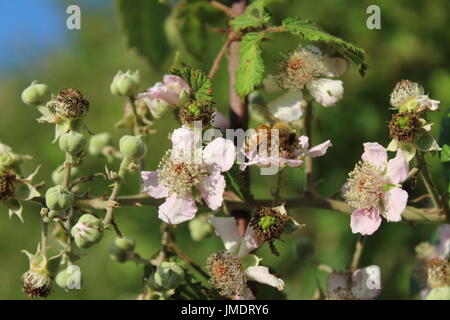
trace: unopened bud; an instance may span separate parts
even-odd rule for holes
[[[37,81],[33,81],[31,85],[24,90],[21,95],[22,100],[25,104],[30,105],[38,105],[42,104],[47,100],[48,96],[48,89],[47,85],[38,83]]]
[[[120,139],[119,144],[120,150],[123,155],[131,160],[138,161],[145,157],[147,150],[147,146],[143,141],[141,136],[135,136],[125,135]]]
[[[82,152],[86,144],[86,139],[83,134],[76,132],[72,132],[72,131],[62,135],[59,139],[59,146],[61,150],[61,151],[69,153],[74,156],[80,155]]]
[[[71,233],[74,238],[76,245],[81,248],[87,248],[97,243],[102,239],[103,235],[103,224],[100,219],[90,214],[85,214],[80,217],[78,221],[72,229]]]
[[[55,185],[59,185],[63,184],[64,180],[65,173],[64,166],[62,165],[53,171],[51,176],[52,180]],[[76,175],[78,171],[78,168],[76,167],[72,167],[70,172],[71,176],[72,177]]]
[[[133,96],[137,94],[139,89],[140,80],[140,76],[139,71],[132,72],[128,70],[126,73],[119,71],[114,78],[111,84],[110,88],[113,95],[126,96]]]
[[[48,189],[45,195],[46,203],[47,206],[50,210],[49,217],[53,217],[57,213],[62,212],[68,209],[72,206],[74,200],[73,195],[68,188],[62,185],[58,185]]]
[[[203,240],[212,234],[213,230],[211,226],[208,222],[208,217],[205,215],[200,215],[190,221],[189,222],[189,228],[191,236],[193,240],[198,242]]]
[[[154,275],[155,284],[167,290],[171,289],[175,289],[181,282],[184,276],[184,271],[179,265],[174,262],[163,262],[157,269]]]
[[[89,153],[93,156],[99,156],[103,155],[104,148],[111,146],[112,142],[111,135],[107,132],[103,133],[97,134],[91,137],[89,141],[89,149],[88,147]]]
[[[129,254],[132,253],[135,247],[135,243],[133,239],[125,237],[123,238],[116,238],[112,244],[111,245],[109,250],[110,256],[111,259],[117,261],[121,263],[125,262],[128,258]]]
[[[82,289],[81,288],[81,271],[79,267],[75,265],[70,265],[65,269],[63,270],[58,273],[55,279],[56,284],[60,287],[66,290]]]

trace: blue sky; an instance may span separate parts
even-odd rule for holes
[[[37,60],[41,56],[52,51],[56,47],[68,44],[71,40],[71,34],[66,28],[66,20],[67,18],[65,2],[58,0],[0,0],[0,73],[9,72],[13,71]],[[94,6],[111,5],[112,1],[108,0],[81,0],[69,2],[80,5],[81,10]]]

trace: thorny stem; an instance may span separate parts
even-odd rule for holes
[[[234,39],[233,38],[229,38],[224,44],[215,58],[212,66],[209,73],[209,78],[212,79],[213,79],[220,66],[220,64],[222,60],[225,55],[228,48],[230,44]]]
[[[177,247],[175,243],[172,243],[170,246],[171,250],[179,257],[183,260],[194,269],[201,275],[206,279],[209,279],[209,275],[198,265],[194,262],[187,256],[185,255],[183,251],[182,251]]]
[[[130,160],[129,159],[125,157],[122,161],[120,167],[116,181],[114,182],[113,189],[110,196],[108,200],[109,200],[110,203],[115,202],[118,196],[120,189],[122,183],[126,173],[128,165],[130,164]],[[106,208],[106,213],[105,217],[103,221],[104,226],[107,227],[112,222],[114,218],[113,214],[115,206],[117,205],[111,205]]]
[[[437,190],[432,180],[428,170],[427,164],[425,160],[424,155],[421,151],[417,150],[416,155],[416,166],[420,168],[420,175],[423,181],[426,188],[432,199],[434,207],[437,209],[442,207],[440,202],[440,198]]]
[[[46,255],[48,240],[48,225],[47,218],[43,216],[42,221],[41,240],[41,249],[43,254]]]
[[[163,228],[161,242],[161,248],[159,254],[155,260],[153,261],[156,266],[158,266],[163,262],[166,260],[170,243],[171,241],[171,228],[169,224],[164,223]]]
[[[305,193],[314,193],[313,168],[313,161],[310,156],[306,156],[305,159]],[[312,105],[309,101],[304,108],[303,122],[303,126],[304,134],[308,137],[310,146],[312,143]]]
[[[241,42],[239,37],[238,37],[231,31],[228,35],[228,39],[231,41],[229,45],[228,65],[229,83],[229,94],[230,116],[230,125],[232,129],[241,129],[246,130],[248,123],[248,113],[246,99],[247,98],[239,96],[235,89],[236,77],[236,71],[238,67],[240,58],[240,52]],[[237,221],[240,234],[243,235],[246,229],[250,218],[250,214],[249,210],[232,210],[231,215],[235,217]],[[247,4],[247,0],[233,0],[232,2],[231,9],[235,12],[237,16],[242,15],[246,8]],[[245,178],[245,182],[248,188],[250,185],[250,179],[247,171]]]
[[[364,247],[365,241],[366,241],[366,237],[364,236],[359,236],[358,240],[356,243],[355,250],[353,254],[350,270],[353,272],[358,268],[361,258]]]

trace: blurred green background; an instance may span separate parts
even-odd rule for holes
[[[343,38],[366,50],[369,67],[366,77],[362,79],[354,68],[344,76],[345,96],[339,104],[332,108],[314,107],[315,124],[313,144],[331,139],[334,145],[325,156],[316,161],[316,177],[319,193],[327,197],[338,192],[347,175],[361,155],[363,142],[376,141],[386,146],[389,141],[385,123],[390,119],[389,95],[397,80],[408,79],[422,83],[432,98],[441,101],[441,111],[429,115],[434,124],[433,133],[438,137],[441,120],[447,113],[450,102],[450,33],[448,27],[450,4],[447,0],[424,1],[420,0],[372,1],[297,0],[271,6],[275,23],[289,15],[312,19],[325,30]],[[121,29],[114,3],[109,1],[29,1],[21,0],[0,13],[0,21],[7,15],[23,27],[10,26],[6,33],[14,33],[14,43],[2,42],[0,72],[0,141],[13,147],[16,153],[33,155],[33,159],[24,165],[25,172],[30,172],[38,164],[44,165],[37,178],[51,186],[50,174],[63,160],[63,155],[53,143],[53,126],[36,124],[38,112],[20,102],[20,93],[33,79],[48,84],[53,93],[67,86],[79,88],[91,102],[91,109],[85,123],[96,133],[111,131],[116,139],[127,131],[113,128],[122,113],[122,98],[111,96],[109,86],[117,70],[140,69],[142,76],[142,91],[160,79],[170,64],[173,54],[157,71],[129,47]],[[316,269],[315,262],[327,264],[339,270],[349,265],[357,236],[351,233],[348,215],[324,211],[291,212],[306,226],[298,235],[289,237],[278,243],[280,257],[272,256],[266,245],[258,251],[265,264],[285,280],[287,299],[308,299],[312,297],[319,282],[324,289],[327,274]],[[383,299],[413,299],[409,284],[414,262],[414,245],[431,238],[437,226],[424,224],[385,223],[367,242],[360,265],[378,264],[382,269]],[[114,236],[113,231],[108,231],[104,240],[93,248],[79,251],[83,258],[78,262],[83,274],[83,289],[66,293],[58,287],[48,299],[134,299],[142,290],[142,267],[130,262],[119,264],[109,260],[107,250]],[[0,207],[0,299],[24,299],[19,276],[28,268],[27,258],[19,250],[34,251],[40,235],[39,206],[27,205],[24,215],[25,223],[21,224],[17,218],[9,220],[5,209]],[[138,252],[147,258],[158,249],[160,234],[156,208],[125,207],[117,210],[116,219],[123,233],[136,239]],[[203,265],[209,254],[222,249],[221,241],[215,236],[199,243],[192,242],[186,222],[176,229],[176,237],[180,248],[197,263]],[[153,170],[169,145],[167,134],[177,126],[171,114],[156,123],[157,133],[149,138],[147,168]],[[184,53],[182,58],[207,71],[224,40],[224,35],[210,31],[214,27],[225,27],[225,19],[218,18],[205,30],[208,37],[206,50],[199,60]],[[276,69],[279,55],[295,48],[299,43],[294,37],[284,35],[273,37],[273,43],[266,43],[262,49],[268,73]],[[214,81],[216,104],[223,113],[227,113],[227,73],[224,61]],[[291,197],[301,194],[303,182],[302,171],[290,168],[282,190],[283,196]],[[316,246],[313,259],[296,259],[292,251],[292,241],[299,237],[310,237]],[[275,184],[274,177],[260,177],[255,169],[252,173],[252,190],[257,197],[268,197],[270,188]],[[67,4],[79,4],[82,12],[82,29],[69,31],[65,27]],[[366,7],[377,3],[381,7],[382,30],[366,29]],[[77,176],[103,171],[105,162],[88,156]],[[439,160],[435,158],[429,158],[438,188],[445,191],[446,183]],[[129,178],[121,194],[133,194],[139,191],[138,177]],[[258,298],[283,298],[275,289],[263,286],[258,293]],[[106,190],[106,183],[100,179],[89,185],[91,194],[100,194]],[[40,3],[53,13],[47,19],[38,16]],[[18,19],[24,14],[21,8],[27,3],[37,10],[26,13],[30,19]],[[42,28],[42,42],[33,31],[33,21]],[[409,195],[413,198],[425,192],[419,184]]]

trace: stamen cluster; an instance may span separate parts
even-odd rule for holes
[[[285,229],[285,224],[289,218],[287,216],[279,212],[276,208],[266,207],[260,207],[253,216],[250,221],[250,225],[253,227],[256,237],[262,241],[268,242],[272,242],[276,239],[279,239],[281,235]]]
[[[56,97],[53,102],[53,106],[57,114],[62,117],[68,119],[77,119],[81,118],[85,116],[89,109],[89,101],[85,99],[80,91],[72,88],[65,88],[60,91]]]

